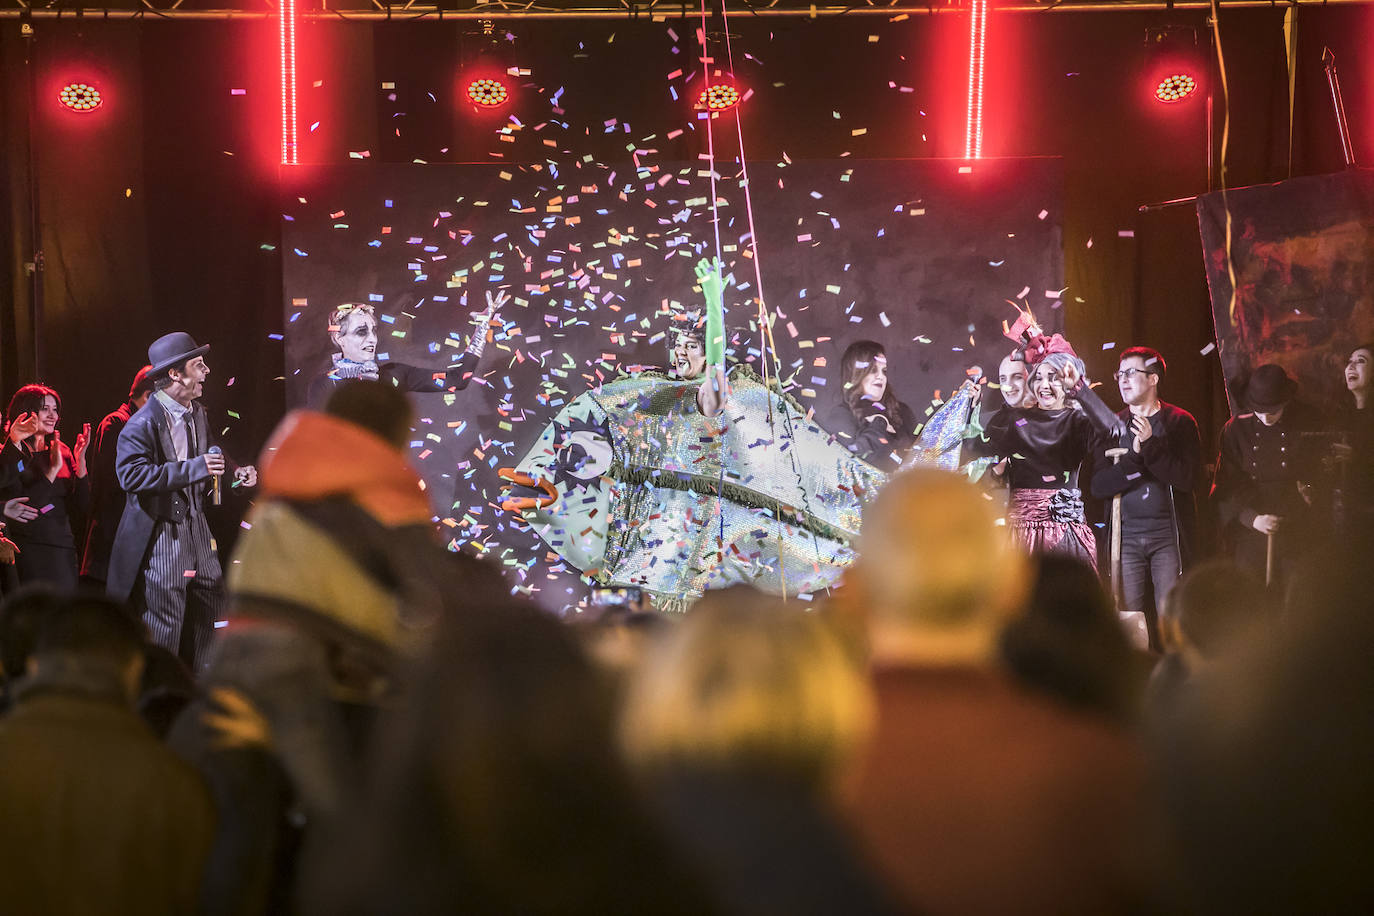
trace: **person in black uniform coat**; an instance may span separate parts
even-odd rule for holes
[[[90,437],[90,426],[86,423],[71,449],[61,442],[57,432],[61,401],[56,391],[42,384],[25,385],[14,394],[7,412],[7,427],[13,430],[19,417],[30,413],[38,417],[37,431],[4,451],[3,461],[10,467],[5,475],[11,482],[1,495],[6,499],[5,515],[14,522],[8,531],[18,550],[16,565],[19,585],[43,581],[61,589],[74,588],[78,580],[78,563],[74,530],[79,530],[90,507],[90,492],[85,455]]]
[[[347,302],[330,313],[328,329],[330,337],[338,352],[333,355],[331,370],[311,382],[307,395],[307,407],[320,411],[337,386],[345,381],[356,379],[382,380],[405,391],[434,392],[465,389],[470,382],[486,343],[486,330],[502,305],[510,299],[505,290],[486,293],[487,309],[473,316],[475,328],[466,349],[457,362],[441,372],[394,361],[377,363],[378,320],[372,305]]]
[[[116,448],[119,435],[131,416],[143,406],[153,391],[153,383],[149,376],[150,366],[143,366],[135,376],[127,400],[103,419],[96,429],[89,460],[92,502],[93,506],[86,532],[80,573],[82,579],[103,585],[106,579],[111,549],[126,500],[115,475]]]
[[[840,401],[832,405],[821,420],[822,425],[853,453],[882,470],[895,470],[914,442],[916,421],[912,410],[898,399],[888,383],[888,360],[883,346],[875,341],[861,340],[850,345],[843,354],[840,365],[842,388]]]
[[[1240,400],[1252,411],[1234,417],[1223,426],[1220,451],[1211,496],[1218,509],[1222,532],[1238,565],[1268,578],[1271,585],[1280,584],[1296,561],[1305,538],[1311,534],[1310,483],[1314,478],[1314,464],[1305,435],[1322,429],[1316,413],[1294,400],[1299,384],[1280,366],[1267,363],[1256,368],[1240,390]],[[1268,563],[1269,540],[1273,542],[1273,564]]]

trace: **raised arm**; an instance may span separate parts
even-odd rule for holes
[[[720,412],[728,398],[729,390],[725,372],[725,332],[723,318],[723,293],[729,279],[722,277],[722,268],[718,259],[711,261],[704,258],[697,263],[695,271],[701,286],[707,309],[705,334],[706,376],[698,392],[698,406],[704,416],[714,416]]]

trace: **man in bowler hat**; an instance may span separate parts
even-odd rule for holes
[[[212,447],[205,408],[197,402],[210,371],[203,358],[210,346],[197,344],[188,333],[174,332],[157,339],[147,350],[154,393],[130,418],[118,436],[114,473],[127,497],[109,561],[107,593],[118,600],[128,600],[142,616],[153,641],[178,654],[193,671],[203,663],[222,603],[221,568],[204,512],[204,502],[216,479],[226,471],[226,458]],[[237,467],[232,470],[236,482],[249,487],[256,484],[255,467]]]
[[[1217,506],[1223,535],[1232,548],[1236,564],[1266,578],[1272,586],[1280,583],[1298,554],[1310,514],[1310,484],[1313,478],[1312,454],[1302,435],[1321,428],[1318,417],[1295,400],[1299,385],[1280,365],[1266,364],[1255,368],[1239,392],[1242,404],[1251,411],[1232,417],[1221,432],[1221,448],[1211,496]]]

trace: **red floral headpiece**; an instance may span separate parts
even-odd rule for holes
[[[1010,327],[1003,321],[1004,335],[1022,350],[1028,368],[1032,368],[1053,353],[1065,353],[1076,358],[1076,354],[1069,342],[1059,333],[1046,336],[1034,318],[1028,307],[1024,308],[1012,301],[1008,300],[1018,310],[1018,320]]]

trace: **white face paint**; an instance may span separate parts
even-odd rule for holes
[[[378,339],[377,334],[377,321],[374,316],[362,311],[353,311],[341,320],[339,329],[331,335],[343,358],[355,362],[368,362],[375,358]]]

